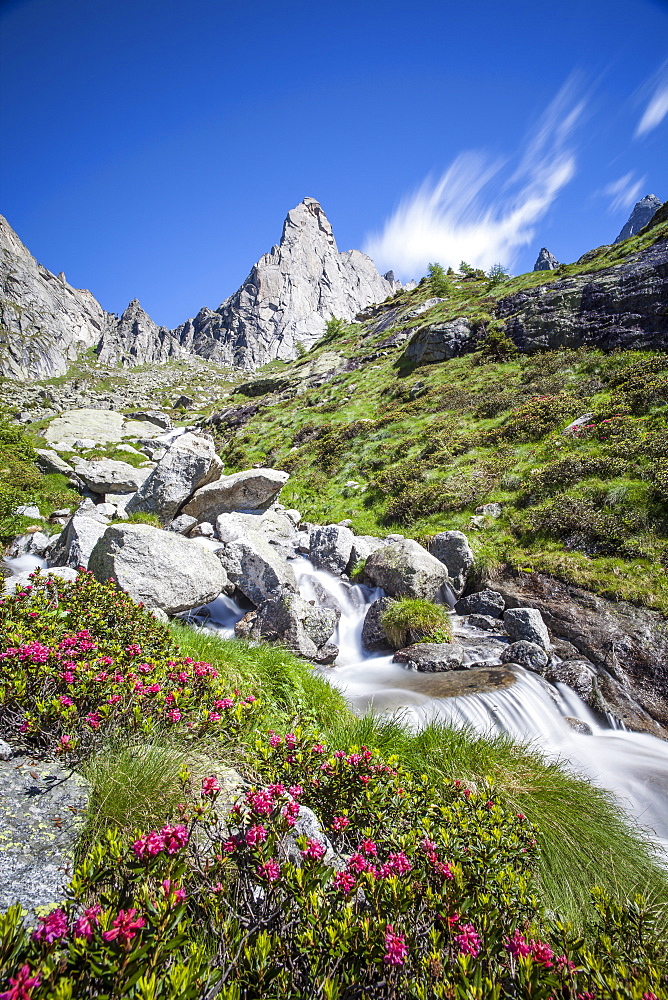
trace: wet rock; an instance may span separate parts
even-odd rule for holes
[[[12,558],[27,554],[39,556],[42,557],[51,543],[50,537],[42,532],[38,530],[37,531],[26,533],[14,539],[8,549],[8,555]]]
[[[571,660],[551,663],[548,669],[543,674],[549,681],[564,683],[573,689],[583,701],[591,706],[595,700],[593,694],[596,683],[597,669],[590,661],[573,659]]]
[[[505,627],[502,621],[489,615],[481,614],[470,614],[467,620],[469,625],[485,631],[501,634],[505,634]]]
[[[549,633],[540,613],[537,609],[523,607],[506,610],[503,615],[503,621],[511,641],[524,640],[534,643],[546,650],[550,648]]]
[[[424,672],[438,672],[462,669],[464,651],[462,645],[454,643],[418,643],[397,651],[392,661],[402,663],[408,669]]]
[[[316,569],[323,569],[335,575],[340,575],[345,572],[350,560],[354,537],[353,533],[349,527],[336,524],[324,525],[313,529],[310,534],[310,555],[311,561]]]
[[[110,459],[95,459],[90,461],[80,460],[76,461],[74,467],[75,474],[92,492],[103,495],[108,494],[124,494],[138,490],[150,474],[150,470],[135,468],[127,463]]]
[[[404,596],[433,600],[448,581],[448,570],[442,563],[416,542],[410,539],[402,539],[379,548],[368,557],[365,566],[365,574],[375,585],[383,588],[392,597]]]
[[[490,589],[484,589],[458,600],[455,606],[455,610],[458,615],[481,615],[499,619],[503,613],[505,606],[505,602],[501,594]]]
[[[565,716],[565,720],[572,730],[578,733],[586,735],[592,735],[592,730],[589,724],[579,719],[573,717]]]
[[[254,611],[249,612],[235,627],[235,633],[238,637],[271,642],[279,642],[298,655],[318,663],[332,663],[338,654],[338,648],[329,642],[341,615],[333,609],[315,606],[297,595],[287,593],[264,602]]]
[[[127,505],[128,512],[142,512],[156,514],[165,525],[174,519],[181,506],[197,491],[218,479],[223,469],[223,464],[216,454],[214,444],[209,437],[187,433],[176,438],[131,501]],[[181,511],[194,517],[190,510]],[[211,520],[203,517],[197,520]]]
[[[268,508],[275,499],[289,478],[289,473],[267,468],[248,470],[223,477],[198,490],[182,510],[200,520],[215,522],[219,514],[237,511],[251,511]]]
[[[668,737],[668,621],[657,612],[637,607],[622,601],[611,601],[543,574],[521,574],[496,580],[494,585],[504,595],[507,607],[532,606],[540,611],[551,633],[557,642],[566,642],[577,650],[582,660],[588,660],[618,684],[623,699],[614,713],[630,728]]]
[[[375,601],[369,606],[364,619],[361,636],[363,648],[372,652],[386,652],[394,649],[385,633],[381,621],[381,616],[393,603],[392,598],[384,597]]]
[[[429,550],[431,554],[447,567],[449,585],[456,598],[461,595],[465,587],[468,576],[474,564],[474,557],[467,538],[462,532],[453,530],[439,533],[433,537],[429,544]]]
[[[4,912],[11,904],[18,903],[29,913],[29,923],[36,923],[37,911],[52,907],[63,900],[73,865],[73,847],[84,820],[89,791],[86,781],[68,769],[22,757],[0,763],[0,778],[2,785],[0,800],[0,824],[2,831],[0,846],[0,910]]]
[[[510,643],[501,655],[501,662],[518,664],[527,669],[544,675],[548,664],[548,657],[545,651],[541,646],[526,640],[521,640]]]
[[[143,524],[117,524],[109,526],[94,548],[89,561],[89,567],[97,579],[103,581],[111,577],[137,602],[143,602],[148,608],[157,608],[170,616],[208,603],[220,595],[228,582],[222,566],[216,555],[195,541],[190,541],[177,534]]]

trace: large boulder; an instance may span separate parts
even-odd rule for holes
[[[375,601],[369,606],[364,619],[361,637],[363,647],[368,651],[377,652],[385,652],[395,649],[389,640],[382,625],[381,618],[383,614],[394,603],[390,597],[384,597]]]
[[[64,443],[71,446],[76,439],[88,438],[102,444],[118,442],[123,438],[124,415],[115,411],[82,408],[66,412],[52,420],[43,435],[48,443]]]
[[[89,568],[98,580],[105,580],[111,577],[136,601],[169,614],[176,614],[208,603],[220,595],[227,583],[227,578],[221,563],[214,553],[196,542],[188,540],[177,534],[148,525],[123,523],[110,526],[96,545],[89,560]]]
[[[163,430],[170,430],[172,426],[171,418],[166,413],[156,410],[150,409],[137,411],[129,414],[129,418],[140,421],[146,421],[155,425]]]
[[[89,559],[95,545],[105,532],[108,525],[108,518],[104,515],[98,513],[91,501],[85,501],[64,527],[61,533],[55,541],[49,553],[48,560],[50,566],[68,566],[75,569],[88,566]]]
[[[75,473],[92,492],[100,495],[113,494],[125,494],[138,490],[150,474],[152,470],[145,468],[136,468],[125,462],[105,458],[87,461],[81,459],[76,462],[74,468]]]
[[[322,569],[339,576],[345,572],[350,560],[354,537],[353,532],[346,526],[334,524],[323,526],[317,526],[310,532],[310,559],[316,569]]]
[[[298,655],[319,663],[333,663],[338,653],[338,648],[329,642],[339,620],[340,613],[330,608],[317,607],[295,594],[284,593],[261,604],[256,611],[250,611],[234,629],[237,637],[281,643]]]
[[[443,585],[448,583],[448,570],[441,562],[415,541],[410,539],[402,539],[381,547],[368,557],[365,566],[365,575],[376,585],[382,587],[391,597],[404,596],[434,600]]]
[[[550,649],[550,640],[548,630],[539,611],[533,608],[514,608],[504,611],[503,620],[507,631],[512,643],[521,640],[526,640],[539,646],[546,651]]]
[[[228,543],[247,536],[248,532],[258,532],[265,536],[272,544],[287,548],[296,546],[298,538],[294,522],[285,511],[272,507],[267,510],[254,513],[245,513],[237,512],[221,514],[216,520],[216,532],[221,541]]]
[[[439,672],[462,669],[464,651],[462,645],[454,643],[418,643],[397,651],[393,657],[393,661],[403,664],[406,668],[423,672]]]
[[[501,655],[501,662],[505,664],[517,664],[531,671],[544,675],[548,665],[549,659],[543,647],[527,640],[519,640],[509,644]]]
[[[366,560],[371,553],[378,550],[386,544],[385,540],[371,535],[354,535],[350,556],[349,568],[352,570],[356,564]]]
[[[454,610],[459,615],[468,615],[472,614],[489,616],[495,618],[500,618],[505,608],[505,602],[503,596],[499,593],[490,589],[484,589],[457,600]]]
[[[420,365],[437,363],[460,355],[472,349],[474,337],[469,320],[463,317],[459,317],[448,321],[427,325],[418,329],[405,349],[404,358],[409,362]]]
[[[212,439],[189,432],[177,437],[127,506],[128,512],[141,512],[156,514],[165,525],[174,519],[179,509],[196,491],[219,478],[224,466],[216,454]]]
[[[265,509],[269,507],[289,478],[288,472],[265,468],[259,468],[244,471],[223,477],[199,489],[183,509],[183,512],[196,517],[199,521],[209,521],[213,523],[220,514],[238,511],[252,511]]]
[[[298,589],[296,579],[292,567],[262,533],[254,530],[224,546],[217,553],[220,562],[226,569],[232,583],[257,607],[266,601],[276,597],[286,591],[296,593]]]
[[[41,472],[48,474],[62,474],[69,477],[74,471],[72,467],[53,450],[49,449],[35,449],[37,456],[36,463]]]
[[[474,556],[466,536],[461,531],[451,530],[439,533],[433,537],[429,545],[429,552],[447,567],[450,587],[457,598],[464,592],[468,576],[474,563]]]

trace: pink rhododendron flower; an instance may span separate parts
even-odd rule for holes
[[[352,891],[356,884],[355,878],[348,872],[336,872],[336,873],[333,879],[333,885],[347,895]]]
[[[293,749],[296,747],[297,741],[296,735],[293,733],[289,733],[285,735],[285,744],[288,749]]]
[[[272,812],[274,808],[274,799],[271,793],[267,790],[259,790],[259,791],[247,793],[246,800],[252,811],[261,816],[269,816]]]
[[[90,726],[91,728],[95,730],[99,728],[102,717],[96,713],[89,713],[84,719]]]
[[[332,825],[332,829],[337,831],[341,831],[348,827],[350,822],[348,818],[344,816],[338,816],[333,819]]]
[[[272,797],[277,798],[285,794],[286,791],[285,786],[281,783],[275,783],[268,786],[267,790]]]
[[[68,923],[66,913],[61,909],[56,909],[48,914],[47,916],[38,918],[39,927],[34,931],[32,936],[36,940],[51,944],[55,941],[65,936],[68,932]]]
[[[291,801],[286,804],[281,811],[281,815],[285,820],[287,825],[291,827],[295,825],[298,815],[299,817],[300,807],[296,801]]]
[[[221,721],[222,716],[218,713],[213,711],[210,711],[208,717],[210,721],[216,722]]]
[[[134,643],[132,643],[125,648],[126,654],[130,656],[137,656],[141,654],[141,645]]]
[[[397,874],[404,874],[412,870],[413,866],[403,851],[389,854],[387,863],[390,865]]]
[[[361,842],[359,846],[359,850],[365,854],[375,856],[378,852],[376,843],[372,840],[366,839]]]
[[[10,989],[0,994],[0,1000],[30,1000],[33,989],[39,986],[41,981],[38,975],[32,976],[30,966],[25,963],[20,969],[15,978],[9,977]]]
[[[59,699],[60,704],[64,706],[64,707],[68,707],[74,704],[73,700],[67,696],[62,695]]]
[[[455,877],[450,867],[447,863],[438,863],[435,865],[435,869],[444,879],[451,880]]]
[[[249,829],[246,834],[245,838],[247,845],[252,846],[265,842],[267,838],[267,834],[266,830],[262,824],[257,824]]]
[[[118,939],[119,943],[126,944],[136,936],[136,932],[145,925],[145,920],[141,917],[136,917],[137,910],[133,908],[126,911],[121,909],[117,917],[113,922],[110,930],[103,932],[102,937],[107,942]]]
[[[296,799],[302,796],[303,792],[303,787],[299,785],[293,785],[288,788],[288,792],[292,797]]]
[[[167,712],[167,717],[169,721],[173,723],[177,722],[181,719],[182,715],[179,709],[175,708]]]
[[[234,705],[234,700],[228,697],[227,698],[216,700],[214,703],[214,708],[224,710],[230,708]]]
[[[392,925],[387,925],[385,936],[385,941],[386,953],[383,960],[386,964],[394,966],[400,966],[404,964],[408,951],[403,935],[395,933]]]
[[[165,897],[173,896],[176,902],[179,903],[184,902],[186,898],[186,894],[183,888],[177,887],[173,881],[169,879],[164,879],[162,883],[162,887]]]
[[[549,945],[543,942],[533,940],[530,942],[531,954],[534,960],[539,964],[547,968],[552,967],[553,952]]]
[[[301,851],[302,856],[306,858],[319,859],[323,857],[325,853],[325,848],[322,843],[312,838],[308,838],[306,848]]]
[[[325,752],[325,747],[321,744],[316,744],[311,748],[311,752],[321,754]]]
[[[361,873],[367,870],[368,862],[359,852],[354,852],[348,860],[347,865],[347,869],[357,873]]]
[[[188,843],[189,836],[187,829],[183,824],[169,825],[164,826],[160,832],[163,839],[164,847],[168,855],[173,855]]]
[[[202,794],[206,796],[212,796],[221,791],[221,787],[215,775],[210,776],[202,779]]]
[[[280,865],[274,860],[270,860],[257,867],[257,873],[260,877],[265,878],[270,882],[275,881],[280,877]]]
[[[518,929],[516,929],[511,937],[506,938],[504,945],[507,951],[515,958],[529,955],[531,951],[530,945]]]
[[[82,938],[89,940],[92,938],[94,929],[98,922],[98,917],[102,909],[101,905],[95,905],[86,909],[81,917],[78,918],[74,925],[73,934],[75,938]]]
[[[481,947],[481,939],[479,935],[472,924],[468,923],[459,925],[459,933],[454,935],[454,940],[462,954],[471,954],[474,958],[479,954]]]

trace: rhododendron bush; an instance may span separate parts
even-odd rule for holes
[[[0,731],[14,744],[21,742],[29,749],[48,750],[75,764],[101,744],[110,733],[147,734],[158,728],[172,730],[175,736],[226,738],[239,734],[253,710],[254,698],[226,690],[225,681],[210,664],[180,657],[167,628],[110,582],[101,584],[85,571],[72,583],[55,582],[35,575],[32,583],[15,595],[0,599]]]
[[[139,832],[126,844],[109,832],[74,873],[65,903],[26,930],[16,907],[0,918],[0,955],[4,985],[1,1000],[89,997],[190,998],[395,998],[628,998],[644,1000],[665,996],[660,960],[650,921],[638,905],[622,911],[599,894],[595,898],[593,933],[583,936],[544,918],[536,897],[534,880],[535,832],[530,822],[499,805],[491,787],[472,789],[457,781],[437,799],[391,760],[385,761],[367,748],[331,752],[313,736],[298,732],[271,735],[255,747],[258,782],[230,801],[213,773],[194,789],[186,781],[179,813],[159,829]],[[305,805],[319,808],[320,825]]]

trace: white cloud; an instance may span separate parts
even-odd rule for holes
[[[569,142],[584,109],[584,102],[575,100],[572,85],[568,84],[550,105],[519,157],[519,164],[507,181],[503,177],[504,164],[480,152],[461,153],[436,181],[429,176],[415,192],[403,200],[380,232],[368,236],[364,249],[382,270],[392,267],[402,278],[423,275],[429,262],[436,261],[445,266],[458,267],[461,260],[486,269],[498,261],[510,268],[519,249],[534,239],[535,225],[545,214],[559,192],[574,176],[577,163]]]
[[[659,126],[668,113],[668,80],[665,68],[662,72],[662,78],[657,85],[655,90],[640,120],[635,133],[635,137],[643,136],[654,129]]]
[[[614,212],[629,208],[637,201],[646,179],[645,176],[636,181],[634,179],[634,173],[631,171],[603,188],[601,193],[611,199],[610,210]]]

